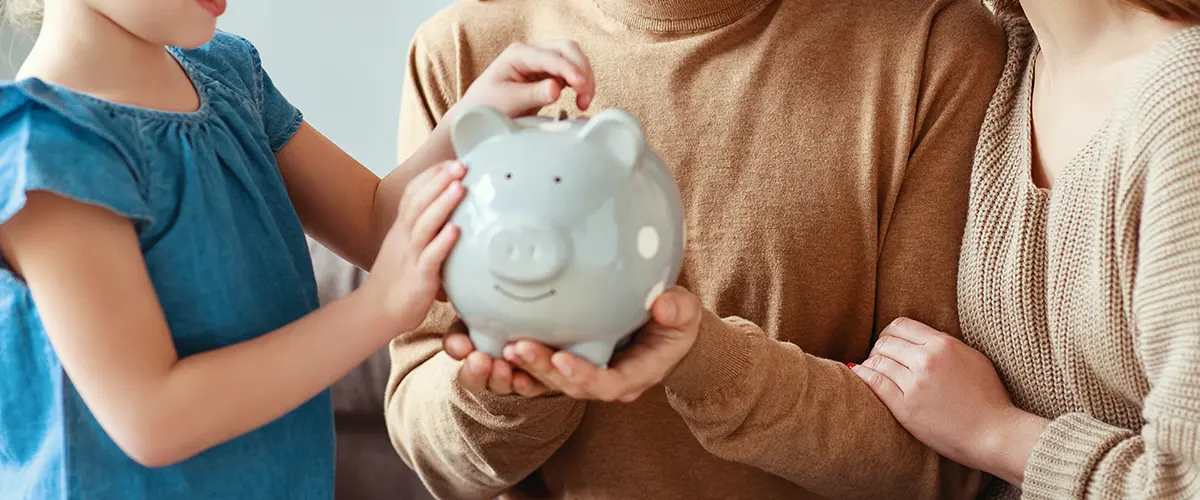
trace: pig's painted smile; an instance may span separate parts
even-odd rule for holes
[[[549,298],[555,295],[556,291],[552,289],[544,293],[532,296],[524,296],[518,295],[502,287],[498,283],[493,287],[496,291],[510,299],[520,302],[529,303],[535,302]]]

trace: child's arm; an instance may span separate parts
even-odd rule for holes
[[[451,164],[423,172],[410,186],[397,222],[384,243],[387,259],[380,259],[367,285],[347,297],[278,330],[237,345],[179,359],[149,276],[131,222],[112,212],[42,191],[30,192],[25,207],[0,227],[0,252],[16,273],[27,281],[50,340],[68,376],[102,427],[131,458],[149,467],[173,464],[266,424],[312,398],[400,332],[414,328],[424,319],[438,289],[439,269],[458,235],[455,227],[444,223],[462,196],[462,168]]]
[[[448,132],[442,127],[437,128],[422,147],[382,181],[305,122],[276,156],[291,198],[307,233],[339,255],[363,269],[371,269],[382,240],[396,215],[397,205],[404,188],[416,173],[430,165],[454,158]],[[472,85],[458,106],[488,104],[512,116],[533,114],[558,100],[566,83],[577,91],[577,106],[586,110],[594,93],[593,76],[587,59],[573,42],[556,41],[533,46],[517,44],[502,53]]]

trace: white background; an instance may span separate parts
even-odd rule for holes
[[[396,143],[399,110],[408,46],[417,25],[454,0],[229,0],[228,12],[219,21],[220,28],[245,37],[258,47],[266,69],[286,97],[304,112],[310,123],[357,159],[382,176],[396,166]],[[29,37],[0,24],[0,80],[11,79],[28,49]]]

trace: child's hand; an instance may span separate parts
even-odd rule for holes
[[[455,108],[481,104],[491,106],[511,117],[518,117],[536,114],[543,107],[557,101],[566,85],[572,87],[577,93],[577,107],[585,111],[594,99],[595,84],[590,62],[574,41],[561,40],[532,45],[512,44],[473,82]]]
[[[459,236],[459,228],[446,222],[465,194],[461,181],[466,171],[462,164],[455,162],[445,162],[422,172],[408,183],[403,194],[398,215],[386,237],[364,288],[379,299],[383,309],[397,324],[398,331],[409,331],[417,328],[424,319],[441,289],[441,268]]]

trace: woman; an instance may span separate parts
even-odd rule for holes
[[[987,492],[994,497],[1061,498],[1200,498],[1200,203],[1200,27],[1200,0],[1128,0],[1124,3],[1077,0],[1028,0],[996,6],[1008,31],[1009,53],[1006,70],[990,107],[976,155],[969,220],[960,263],[959,300],[964,343],[911,320],[899,320],[884,331],[863,366],[852,366],[912,434],[945,456],[998,477]]]

